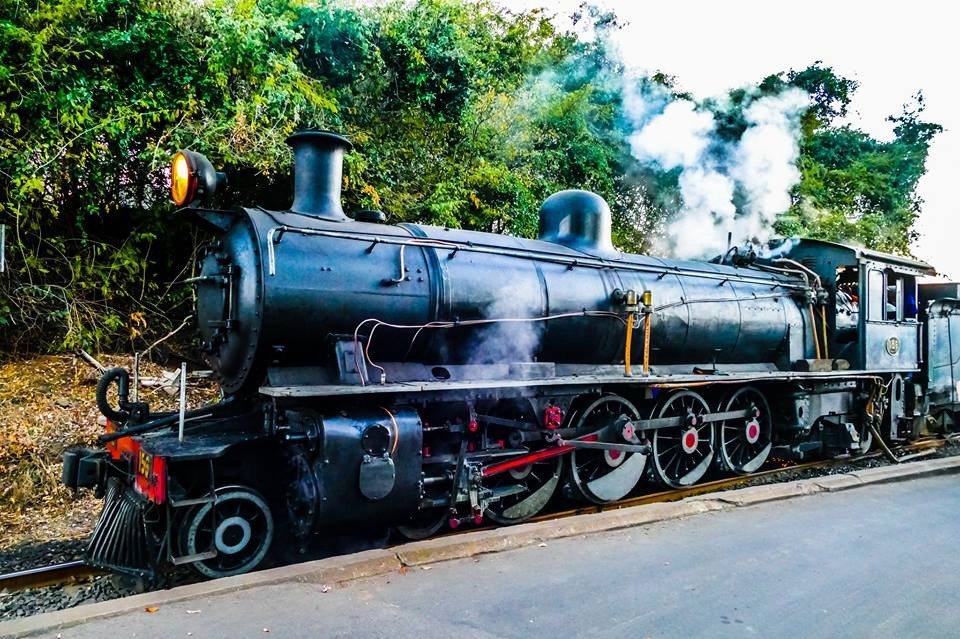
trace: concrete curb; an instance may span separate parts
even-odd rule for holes
[[[206,596],[225,594],[267,585],[289,582],[332,584],[391,573],[407,566],[412,567],[514,549],[541,543],[549,540],[628,528],[710,512],[811,495],[960,471],[960,457],[949,457],[865,470],[780,484],[772,484],[706,494],[668,503],[657,503],[470,533],[454,535],[405,544],[389,550],[372,550],[159,591],[37,615],[17,620],[0,623],[0,638],[15,638],[56,631],[90,621]]]

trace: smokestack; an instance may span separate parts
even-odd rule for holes
[[[341,200],[342,168],[344,152],[352,149],[352,144],[342,136],[327,131],[303,131],[289,136],[286,141],[292,147],[294,154],[294,199],[290,211],[330,221],[350,221],[343,211]]]

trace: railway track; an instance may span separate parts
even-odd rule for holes
[[[821,460],[775,468],[742,476],[738,476],[700,483],[684,489],[673,489],[631,497],[603,505],[587,505],[540,515],[529,520],[535,522],[606,511],[647,504],[676,501],[692,496],[745,486],[765,477],[774,477],[780,474],[860,462],[881,457],[883,453],[878,451],[861,456]],[[0,592],[9,592],[80,581],[108,573],[88,565],[82,559],[17,571],[0,575]],[[901,453],[910,452],[899,459],[904,461],[934,453],[936,449],[948,444],[950,440],[936,437],[922,439],[897,449]],[[465,532],[494,528],[494,526],[474,527],[449,532],[441,536],[461,534]]]
[[[0,575],[0,592],[10,592],[78,581],[106,573],[101,570],[88,565],[81,559],[62,563],[32,568]]]

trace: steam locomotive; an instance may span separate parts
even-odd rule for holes
[[[360,211],[348,218],[341,205],[342,160],[350,141],[330,132],[301,132],[288,139],[294,154],[295,198],[289,210],[205,208],[227,179],[202,156],[186,150],[175,155],[171,175],[173,200],[211,236],[198,276],[189,281],[196,288],[196,320],[204,354],[222,389],[222,401],[199,409],[158,414],[131,395],[130,371],[112,368],[99,382],[96,397],[106,423],[99,448],[73,448],[64,455],[63,480],[68,487],[94,487],[104,499],[103,512],[86,549],[90,564],[145,576],[171,565],[190,564],[209,578],[237,574],[260,566],[273,546],[305,545],[317,533],[351,532],[388,525],[410,539],[426,538],[446,526],[524,522],[559,497],[605,503],[621,499],[643,482],[685,488],[712,473],[750,474],[774,455],[793,458],[866,452],[879,437],[890,443],[913,438],[926,429],[952,429],[958,411],[960,327],[951,321],[960,311],[960,284],[923,282],[934,269],[916,260],[821,241],[795,239],[773,244],[760,254],[735,248],[711,261],[684,261],[621,253],[611,243],[611,211],[599,195],[577,189],[555,193],[541,205],[538,240],[414,224],[387,225],[381,211]]]

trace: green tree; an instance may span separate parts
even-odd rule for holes
[[[42,0],[38,2],[11,0],[0,5],[0,208],[0,220],[11,228],[10,266],[13,271],[0,282],[0,324],[8,348],[35,348],[41,338],[56,349],[138,336],[145,328],[168,328],[171,313],[182,314],[186,291],[168,284],[188,262],[191,249],[180,240],[188,231],[171,218],[163,171],[174,148],[200,148],[228,166],[241,166],[259,176],[270,175],[288,162],[281,142],[293,129],[324,124],[336,108],[322,83],[304,73],[296,61],[294,16],[286,2],[215,2],[202,5],[186,0]],[[239,194],[253,197],[262,181],[239,181]]]
[[[774,85],[779,81],[802,88],[810,94],[813,106],[805,116],[799,163],[802,177],[793,194],[794,205],[777,222],[777,231],[785,235],[795,235],[857,244],[877,250],[909,255],[910,245],[916,236],[913,226],[922,203],[916,192],[917,185],[924,172],[931,141],[942,126],[922,120],[923,98],[918,92],[911,105],[905,105],[901,113],[887,118],[893,125],[893,140],[882,142],[847,124],[836,124],[845,117],[858,84],[817,63],[806,69],[768,78],[765,82]]]

